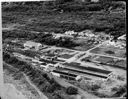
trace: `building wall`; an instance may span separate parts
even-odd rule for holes
[[[75,0],[73,1],[82,2],[91,2],[91,0]]]
[[[91,0],[91,2],[99,2],[99,0]]]

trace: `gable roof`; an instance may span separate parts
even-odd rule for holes
[[[25,45],[32,46],[40,46],[42,44],[34,42],[30,41],[26,41]]]

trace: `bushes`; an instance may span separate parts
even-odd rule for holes
[[[11,57],[6,61],[11,64],[16,64],[18,61],[15,57]]]
[[[120,85],[122,86],[114,87],[112,90],[117,92],[112,96],[115,97],[119,97],[124,93],[125,93],[127,89],[125,88],[127,88],[126,85]]]
[[[3,60],[7,60],[10,59],[10,55],[4,52],[3,53]]]
[[[110,54],[115,54],[113,51],[109,50],[110,51],[105,51],[105,53]]]
[[[118,75],[117,78],[119,80],[124,81],[125,79],[123,75]]]
[[[102,87],[98,84],[94,84],[91,86],[91,90],[94,91],[98,90],[98,89]]]
[[[66,89],[66,93],[70,95],[73,95],[78,94],[78,89],[74,87],[70,86]]]
[[[50,93],[54,93],[54,91],[62,89],[61,88],[61,87],[54,79],[49,77],[48,74],[42,72],[34,68],[30,65],[25,62],[21,61],[16,58],[5,52],[4,53],[3,58],[4,56],[4,61],[10,64],[16,68],[23,72],[28,76],[29,76],[32,82],[37,86],[38,86],[38,87],[41,91]],[[19,79],[20,78],[20,74],[16,76],[15,79]]]

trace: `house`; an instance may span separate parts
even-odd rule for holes
[[[79,35],[83,36],[92,37],[96,35],[94,35],[92,30],[85,30],[81,32],[80,31]]]
[[[91,0],[75,0],[73,1],[80,2],[91,2]]]
[[[50,64],[47,64],[44,70],[50,72],[54,70],[55,69],[54,65],[49,63]]]
[[[68,35],[72,35],[77,34],[77,32],[71,31],[66,31],[65,34]]]
[[[91,2],[99,2],[99,0],[91,0]]]
[[[78,81],[82,80],[82,76],[81,75],[77,75],[79,76],[76,76],[75,80]]]
[[[51,74],[57,77],[60,77],[60,74],[59,73],[51,72]]]
[[[95,35],[91,33],[86,33],[86,36],[90,37],[94,37]]]
[[[24,48],[28,49],[32,49],[39,50],[41,47],[42,49],[42,44],[30,41],[26,41],[26,43],[24,43]]]
[[[84,32],[82,32],[78,33],[79,36],[83,36],[84,38],[85,34]]]

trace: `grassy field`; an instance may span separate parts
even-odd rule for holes
[[[126,48],[121,49],[118,47],[116,47],[112,45],[108,45],[104,44],[105,45],[101,45],[101,46],[96,48],[90,51],[93,53],[100,54],[113,56],[118,57],[126,58]]]
[[[105,56],[91,55],[87,57],[86,57],[81,60],[83,62],[97,62],[101,64],[107,65],[111,66],[109,65],[116,67],[126,68],[126,60],[119,60],[118,58],[114,58]]]
[[[106,57],[101,56],[95,60],[105,64],[113,65],[126,68],[126,60],[120,60],[108,57]]]

